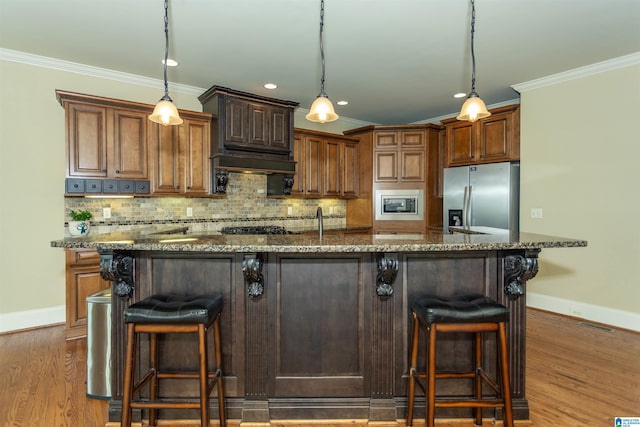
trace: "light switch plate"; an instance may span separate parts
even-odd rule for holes
[[[104,207],[103,210],[103,217],[104,219],[108,219],[111,218],[111,209],[107,207]]]

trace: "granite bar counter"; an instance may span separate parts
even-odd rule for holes
[[[113,395],[108,409],[111,422],[120,420],[125,337],[122,311],[129,304],[154,293],[222,293],[225,304],[222,317],[223,365],[229,417],[247,422],[265,422],[270,420],[365,419],[372,421],[392,421],[405,417],[408,363],[409,325],[408,294],[435,293],[445,296],[461,293],[478,293],[492,297],[510,309],[508,333],[514,414],[517,420],[530,418],[525,386],[525,330],[526,284],[538,271],[537,256],[543,248],[587,246],[587,241],[485,228],[450,235],[435,231],[422,235],[370,235],[336,231],[319,236],[312,233],[273,235],[240,235],[126,232],[52,241],[53,247],[96,248],[101,254],[101,274],[113,283],[112,331]],[[468,341],[453,333],[438,348],[438,364],[451,370],[470,362]],[[196,363],[197,351],[182,340],[169,337],[161,343],[162,358],[175,367]],[[485,340],[487,370],[494,373],[496,365],[493,336]],[[456,418],[471,415],[464,409],[437,410],[436,417]],[[459,383],[444,382],[439,390],[456,395],[464,389]],[[177,411],[166,415],[176,419],[198,419],[195,412]],[[173,383],[166,386],[182,393],[197,393],[197,388]],[[424,417],[424,406],[418,399],[416,418]],[[501,416],[486,408],[485,417]]]

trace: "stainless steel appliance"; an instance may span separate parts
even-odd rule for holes
[[[375,194],[375,218],[377,221],[384,220],[409,220],[418,221],[424,219],[424,195],[423,190],[419,189],[407,190],[396,189],[394,190],[377,190]]]
[[[444,231],[448,233],[450,226],[485,226],[519,231],[519,170],[520,166],[518,162],[498,163],[448,168],[444,168],[443,193],[444,191],[443,219]]]

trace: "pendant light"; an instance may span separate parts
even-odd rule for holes
[[[309,112],[306,116],[306,119],[315,122],[323,123],[337,120],[339,117],[335,112],[333,105],[326,94],[324,89],[325,77],[325,62],[323,46],[324,7],[324,0],[321,0],[320,21],[320,49],[322,66],[321,87],[320,93],[312,104]]]
[[[164,7],[165,13],[164,17],[165,39],[164,75],[164,96],[159,101],[155,107],[153,112],[149,117],[150,120],[165,126],[170,125],[179,125],[183,123],[183,121],[180,117],[177,109],[172,100],[168,94],[167,65],[169,44],[168,29],[168,0],[164,0]]]
[[[457,120],[474,122],[480,119],[491,116],[491,114],[487,109],[485,104],[475,90],[476,71],[474,45],[475,23],[475,1],[471,0],[472,11],[471,26],[471,45],[472,67],[472,71],[471,90],[467,99],[463,105],[460,113],[457,117]]]

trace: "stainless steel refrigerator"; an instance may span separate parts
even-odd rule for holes
[[[498,163],[448,168],[444,168],[443,193],[444,191],[443,220],[444,230],[447,234],[450,226],[485,226],[519,231],[519,170],[520,166],[518,162]]]

